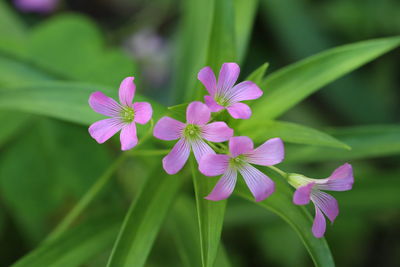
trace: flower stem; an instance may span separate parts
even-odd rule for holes
[[[286,179],[287,177],[287,173],[276,167],[272,166],[268,166],[268,168],[269,168],[281,175],[282,177]]]
[[[127,156],[134,155],[161,155],[166,154],[166,150],[139,150],[128,153],[124,153],[120,154],[117,158],[106,170],[89,189],[72,209],[65,217],[48,236],[43,242],[46,243],[56,239],[67,230],[70,226],[82,213],[90,204],[103,189],[119,166],[124,162]],[[153,124],[151,121],[151,126],[149,130],[136,147],[137,148],[144,144],[151,136]]]
[[[121,154],[114,162],[99,178],[90,188],[85,194],[73,208],[48,236],[43,242],[46,243],[56,239],[69,228],[69,227],[76,219],[88,206],[98,194],[104,187],[112,176],[115,171],[126,158],[126,154]]]
[[[154,150],[148,149],[150,150],[136,150],[129,153],[129,156],[152,156],[165,155],[169,153],[171,151],[166,149],[160,150]]]

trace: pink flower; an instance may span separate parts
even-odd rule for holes
[[[113,99],[108,97],[101,92],[95,92],[90,95],[89,104],[95,112],[111,117],[94,123],[89,128],[90,135],[99,143],[103,143],[121,130],[120,136],[121,146],[121,150],[128,150],[137,145],[138,141],[136,131],[136,123],[145,124],[152,118],[152,108],[150,104],[146,102],[138,102],[132,103],[135,93],[136,87],[134,83],[134,77],[127,77],[122,82],[119,89],[119,97],[120,103],[118,103]]]
[[[59,1],[60,0],[14,0],[14,3],[17,8],[24,12],[48,13],[53,12],[56,8]]]
[[[312,179],[299,174],[289,174],[288,180],[291,185],[296,188],[293,198],[293,202],[297,205],[304,205],[308,204],[310,200],[314,203],[315,209],[315,216],[312,228],[313,235],[318,238],[322,237],[324,235],[326,228],[326,221],[323,215],[324,213],[333,224],[333,222],[339,213],[338,204],[335,198],[328,194],[319,190],[342,191],[346,191],[351,189],[354,182],[352,166],[350,164],[346,163],[335,170],[328,178],[322,179]]]
[[[216,201],[228,198],[233,193],[237,178],[237,171],[240,172],[256,201],[262,201],[273,193],[275,189],[274,182],[263,173],[251,165],[250,163],[263,166],[269,166],[281,163],[284,157],[284,149],[282,140],[279,138],[274,138],[267,141],[256,149],[253,148],[253,143],[250,138],[243,136],[229,138],[229,155],[215,154],[205,155],[200,162],[199,167],[200,172],[207,176],[215,176],[223,174],[211,193],[205,199]]]
[[[209,94],[204,97],[205,103],[208,105],[212,112],[217,112],[225,108],[234,119],[248,119],[251,115],[251,110],[249,106],[243,103],[240,103],[240,101],[256,99],[262,96],[263,92],[256,84],[250,81],[245,81],[235,85],[240,72],[239,66],[235,63],[224,63],[220,71],[217,84],[215,75],[210,67],[203,67],[198,74],[198,79],[202,82]]]
[[[174,140],[179,139],[169,154],[163,158],[163,167],[168,174],[174,174],[180,171],[185,164],[189,156],[191,148],[198,163],[205,154],[216,154],[204,140],[212,142],[222,142],[226,141],[233,136],[233,130],[227,126],[225,122],[214,122],[207,124],[210,120],[211,116],[211,112],[207,106],[200,102],[196,101],[189,104],[186,111],[186,116],[187,122],[183,123],[169,117],[164,117],[159,120],[155,126],[153,134],[157,138],[163,140]]]

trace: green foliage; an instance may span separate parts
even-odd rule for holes
[[[276,193],[275,193],[265,200],[257,203],[259,205],[275,213],[288,223],[297,233],[307,249],[315,265],[323,267],[335,266],[333,260],[331,253],[325,238],[318,239],[313,236],[311,231],[312,221],[311,216],[305,208],[301,206],[293,205],[292,200],[293,191],[287,183],[278,175],[264,168],[264,172],[267,172],[268,176],[274,178],[276,189]],[[242,197],[251,201],[254,201],[253,197],[245,186],[240,182],[236,192]]]
[[[287,159],[289,161],[302,162],[315,162],[333,160],[342,160],[340,161],[358,159],[379,157],[400,154],[400,126],[396,125],[378,125],[376,126],[363,126],[344,128],[333,129],[330,132],[335,138],[349,145],[352,149],[349,151],[345,151],[331,148],[331,149],[326,148],[322,149],[317,147],[293,147],[288,150]]]
[[[240,124],[239,131],[241,135],[250,136],[254,142],[263,142],[271,138],[280,137],[283,141],[291,143],[330,147],[339,148],[350,150],[350,146],[327,134],[305,126],[293,123],[278,121],[264,121],[255,123],[254,121],[250,121],[250,123],[247,122]]]
[[[223,222],[226,205],[226,199],[218,202],[214,202],[204,199],[204,196],[208,195],[212,190],[215,184],[209,179],[199,173],[196,167],[196,163],[194,158],[191,158],[191,164],[193,180],[196,198],[200,239],[201,248],[202,266],[213,266],[218,252],[218,248],[220,241],[220,237],[223,225]]]
[[[103,216],[101,218],[97,218],[80,225],[64,234],[58,239],[54,241],[38,247],[12,266],[15,267],[41,267],[46,266],[63,267],[67,266],[71,267],[75,267],[81,266],[99,253],[109,248],[117,232],[120,221],[113,216]]]
[[[114,145],[98,146],[88,135],[86,126],[104,117],[92,111],[87,102],[91,92],[100,91],[116,99],[119,82],[126,76],[138,75],[139,71],[135,63],[127,55],[104,40],[103,33],[91,19],[79,14],[59,14],[48,17],[29,29],[3,0],[0,5],[0,122],[4,127],[0,131],[0,183],[1,199],[0,230],[5,231],[7,215],[23,237],[25,247],[34,249],[12,266],[80,266],[88,264],[99,254],[107,255],[115,242],[107,266],[152,266],[147,259],[163,224],[172,237],[183,265],[204,267],[240,265],[221,243],[221,237],[227,201],[213,202],[204,199],[211,191],[218,178],[206,178],[198,173],[196,162],[191,157],[191,175],[184,170],[178,175],[168,176],[162,170],[159,156],[168,153],[167,149],[150,137],[152,124],[138,127],[140,139],[147,131],[144,147],[121,155],[113,163]],[[249,121],[231,121],[238,135],[249,135],[257,144],[273,137],[280,137],[287,143],[286,148],[286,162],[303,163],[373,158],[400,154],[400,129],[398,125],[363,126],[333,129],[324,132],[299,124],[274,120],[313,93],[335,80],[400,45],[400,37],[391,37],[360,42],[331,49],[274,72],[265,78],[268,62],[251,72],[247,79],[257,83],[265,92],[261,100],[251,101],[253,116]],[[197,73],[203,66],[211,66],[216,73],[224,62],[243,62],[257,12],[258,0],[196,0],[180,2],[182,9],[175,53],[173,71],[174,100],[186,103],[167,108],[137,93],[134,101],[149,101],[153,107],[155,121],[165,114],[184,121],[187,103],[202,96],[206,92],[197,80]],[[264,201],[257,203],[260,208],[276,214],[294,229],[310,255],[316,266],[334,266],[331,253],[325,239],[317,239],[311,234],[312,217],[305,207],[295,206],[292,202],[293,190],[272,170],[264,168],[265,172],[276,181],[276,192]],[[397,208],[399,199],[396,189],[398,173],[383,173],[364,166],[363,176],[372,176],[363,181],[355,193],[338,197],[344,208],[362,216],[383,207],[392,212]],[[288,1],[263,1],[276,27],[282,31],[288,47],[292,47],[295,40],[305,41],[292,50],[295,56],[323,49],[324,43],[317,39],[312,24],[301,12],[305,6],[303,2],[293,2],[292,14],[297,27],[293,27],[293,20],[286,20]],[[271,214],[247,207],[240,216],[232,219],[234,225],[248,226],[264,221],[285,227]],[[95,217],[89,206],[109,186],[111,194],[118,195],[118,202],[102,206],[101,216]],[[134,198],[122,224],[119,215],[109,214],[109,210],[120,210],[126,184],[128,193],[140,188],[140,194]],[[125,156],[141,156],[141,161],[133,162],[133,172],[128,171],[122,176],[117,175],[112,187],[109,181]],[[240,179],[236,193],[253,204],[253,197]],[[137,186],[137,173],[146,173],[147,166],[157,166],[141,187]],[[181,184],[192,175],[194,189],[186,190]],[[345,94],[359,95],[357,89],[347,86]],[[61,221],[44,242],[37,245],[59,220]],[[390,179],[377,183],[373,178],[382,174]],[[308,45],[319,42],[317,49]],[[262,223],[261,230],[270,226]],[[37,19],[25,17],[26,22]],[[260,57],[258,64],[267,60]],[[235,208],[237,203],[229,202]],[[186,191],[191,193],[189,200]]]
[[[327,84],[383,54],[399,46],[400,44],[400,37],[392,37],[360,42],[331,49],[301,61],[269,75],[260,86],[264,91],[263,97],[253,105],[253,115],[251,120],[256,121],[267,119],[274,119],[317,90]]]
[[[127,213],[114,246],[108,262],[108,267],[119,266],[144,266],[146,260],[154,241],[174,198],[178,191],[183,181],[181,176],[164,175],[160,177],[161,169],[157,168],[153,174],[149,176],[138,197],[131,205]],[[154,176],[158,176],[161,179],[154,179]]]

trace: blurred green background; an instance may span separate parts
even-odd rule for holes
[[[182,15],[181,1],[173,0],[103,0],[93,1],[68,0],[59,2],[55,10],[46,14],[23,12],[15,7],[11,1],[0,1],[0,86],[12,86],[51,77],[63,80],[91,82],[117,88],[123,78],[130,75],[136,76],[137,88],[141,93],[167,105],[177,104],[171,94],[179,74],[172,71],[180,52],[177,42],[177,33]],[[86,127],[40,116],[13,111],[0,111],[0,266],[8,266],[38,245],[120,153],[117,140],[100,145],[90,138]],[[363,40],[400,34],[400,2],[395,0],[260,0],[254,11],[256,15],[247,50],[244,54],[241,77],[245,77],[267,60],[270,64],[269,72],[334,46]],[[338,266],[400,266],[400,155],[393,152],[391,156],[348,159],[353,166],[356,181],[352,191],[334,193],[340,204],[340,214],[333,227],[328,226],[326,237]],[[400,144],[398,125],[400,121],[400,50],[395,50],[366,65],[311,96],[284,115],[283,119],[324,130],[343,141],[353,142],[342,127],[369,125],[364,138],[378,149],[388,143],[399,151]],[[292,229],[277,216],[234,196],[229,202],[222,237],[226,252],[233,266],[311,266],[312,262],[301,242]],[[146,157],[142,159],[130,158],[118,169],[107,188],[84,215],[100,222],[112,218],[121,219],[146,176],[159,168],[160,163]],[[178,249],[169,243],[175,239],[173,228],[185,231],[175,220],[185,212],[194,212],[194,202],[190,180],[185,183],[185,193],[174,204],[172,213],[163,225],[146,266],[181,266]],[[309,156],[305,146],[288,145],[288,157],[282,168],[315,177],[327,177],[343,160],[321,162],[320,153]],[[104,266],[115,236],[111,236],[109,246],[82,266]],[[39,70],[52,68],[53,73],[27,71],[26,65],[18,63],[25,60]],[[385,135],[380,134],[382,123],[386,128]],[[19,71],[9,71],[10,63]]]

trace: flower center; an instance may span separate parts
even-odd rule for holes
[[[187,124],[183,131],[183,135],[188,139],[194,139],[200,137],[201,132],[201,128],[197,125],[193,124]]]
[[[221,106],[227,107],[226,106],[229,104],[227,99],[224,97],[219,95],[215,95],[215,99],[214,99],[217,103],[218,104]]]
[[[134,119],[135,115],[135,112],[133,108],[129,107],[123,107],[123,108],[120,113],[121,118],[123,122],[127,123],[131,123]]]
[[[231,167],[236,167],[236,168],[240,167],[246,162],[245,160],[245,156],[243,155],[239,155],[239,156],[232,158],[230,158],[230,162],[229,162]]]

